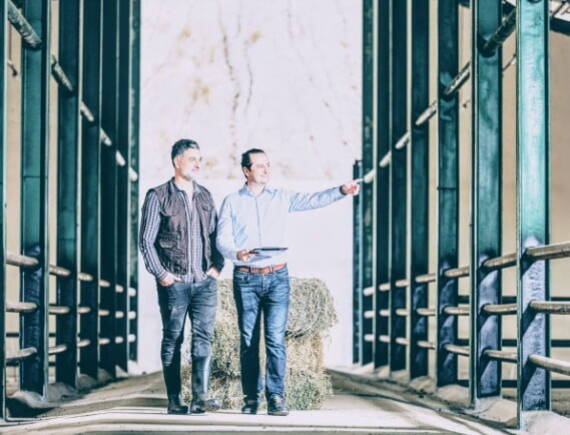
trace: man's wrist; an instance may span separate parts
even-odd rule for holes
[[[156,278],[158,281],[162,281],[163,280],[168,276],[168,272],[167,271],[163,271],[163,272],[156,276]]]
[[[339,185],[339,190],[342,195],[345,196],[348,194],[344,192],[343,187],[344,187],[342,184],[340,187]]]

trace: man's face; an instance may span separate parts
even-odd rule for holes
[[[176,174],[188,181],[193,180],[197,175],[200,169],[202,160],[201,153],[199,149],[192,149],[190,148],[185,151],[174,159],[174,163],[175,169]]]
[[[244,173],[248,182],[254,182],[258,184],[268,184],[270,177],[270,163],[265,153],[254,153],[250,155],[251,164],[250,168],[243,168]]]

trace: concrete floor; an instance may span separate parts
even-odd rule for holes
[[[160,374],[152,374],[115,382],[48,412],[33,420],[14,421],[0,426],[0,432],[19,433],[56,433],[60,434],[83,433],[156,433],[173,432],[216,433],[220,434],[238,432],[244,433],[259,432],[280,434],[289,432],[344,433],[442,433],[485,434],[506,433],[499,429],[488,426],[469,417],[459,415],[444,409],[437,410],[402,400],[395,399],[380,393],[360,392],[336,384],[334,394],[324,404],[323,409],[312,411],[292,411],[288,417],[276,417],[264,415],[248,416],[229,410],[201,416],[179,416],[167,415],[165,411],[166,402]]]

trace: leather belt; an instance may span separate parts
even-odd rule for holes
[[[286,267],[288,265],[285,263],[281,264],[271,266],[263,267],[256,268],[258,267],[240,266],[236,266],[236,270],[244,272],[252,273],[257,274],[268,274],[282,269]]]

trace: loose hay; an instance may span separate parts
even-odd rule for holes
[[[286,335],[292,337],[299,337],[307,334],[316,333],[324,333],[336,323],[337,319],[333,304],[332,297],[328,289],[323,281],[319,279],[303,279],[291,278],[291,288],[289,314]]]
[[[316,279],[300,279],[292,278],[288,323],[286,336],[287,358],[286,393],[288,405],[291,409],[318,409],[332,390],[330,379],[323,371],[323,356],[322,339],[337,320],[331,295],[323,281]],[[222,399],[224,409],[239,409],[243,403],[240,375],[239,348],[239,333],[231,280],[220,280],[218,284],[218,307],[212,347],[212,366],[209,391],[211,396]],[[183,394],[188,401],[191,397],[191,385],[190,366],[186,364],[183,368]],[[266,366],[263,337],[260,346],[261,367]],[[189,340],[186,338],[183,354],[186,355],[185,361],[189,361]]]

